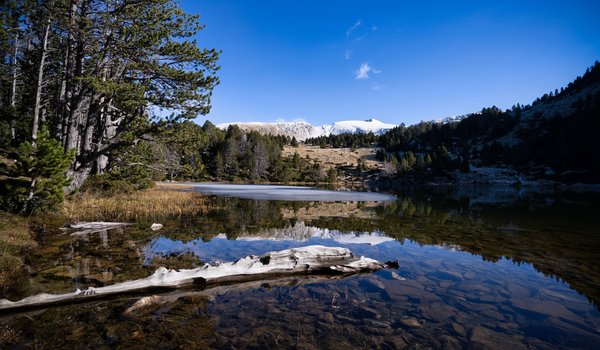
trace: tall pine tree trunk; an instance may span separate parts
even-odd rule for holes
[[[12,79],[10,99],[10,106],[13,114],[10,121],[10,130],[11,140],[15,140],[16,136],[15,129],[15,115],[14,115],[16,107],[16,97],[17,75],[17,61],[19,41],[19,33],[17,32],[14,39],[14,48],[12,60]]]
[[[82,111],[84,99],[82,82],[76,78],[83,76],[85,53],[85,44],[82,32],[85,28],[84,18],[86,14],[86,3],[79,0],[72,0],[70,18],[71,27],[69,34],[69,39],[70,45],[73,45],[74,50],[69,55],[69,61],[70,63],[68,81],[69,83],[67,101],[68,99],[67,133],[65,141],[65,150],[77,149],[80,137],[79,128],[83,118],[83,111]],[[79,17],[79,25],[76,29],[75,22],[75,17]],[[79,7],[80,13],[76,14]],[[79,35],[74,35],[75,31]]]
[[[66,81],[67,73],[68,57],[68,53],[69,49],[67,44],[65,51],[65,57],[63,63],[63,70],[60,79],[60,89],[56,99],[56,112],[55,116],[56,124],[55,135],[58,140],[60,140],[64,148],[67,131],[67,122],[65,117],[66,103]]]
[[[37,137],[39,126],[39,122],[40,112],[42,108],[42,91],[44,83],[44,73],[45,63],[48,51],[47,48],[48,39],[50,27],[50,19],[48,19],[44,29],[41,45],[41,56],[39,65],[38,70],[38,78],[36,90],[34,110],[33,116],[32,125],[31,137],[34,144]]]

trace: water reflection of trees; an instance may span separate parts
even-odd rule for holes
[[[209,241],[219,234],[225,233],[229,239],[235,239],[241,232],[256,232],[265,228],[282,228],[289,224],[289,220],[284,219],[282,215],[282,208],[290,203],[275,201],[261,201],[233,198],[211,197],[211,202],[207,207],[207,211],[200,215],[174,218],[171,223],[176,227],[162,233],[168,238],[185,242],[201,238],[204,242]],[[298,201],[290,204],[297,207],[301,205]]]
[[[472,201],[466,197],[430,196],[418,199],[405,197],[390,205],[380,206],[375,209],[377,220],[360,220],[350,217],[323,217],[306,223],[313,226],[339,230],[381,231],[399,240],[407,239],[420,244],[450,246],[481,256],[483,260],[495,262],[505,257],[518,264],[525,263],[533,265],[537,271],[556,277],[568,283],[576,290],[585,295],[598,306],[600,299],[600,248],[599,219],[595,213],[598,203],[595,199],[580,195],[565,197],[548,196],[539,193],[518,198],[512,202]]]

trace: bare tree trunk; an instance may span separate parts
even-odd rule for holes
[[[79,132],[79,128],[83,114],[82,109],[84,99],[82,82],[75,79],[83,75],[85,51],[85,47],[84,40],[80,32],[76,39],[73,31],[81,32],[84,29],[85,24],[80,24],[80,28],[76,29],[71,28],[69,35],[69,40],[71,45],[75,42],[75,49],[73,53],[70,69],[74,70],[70,74],[69,78],[70,86],[68,90],[69,95],[68,98],[68,123],[67,134],[65,142],[65,150],[76,149],[78,144],[80,136]],[[81,1],[77,0],[73,0],[71,4],[71,24],[74,28],[75,24],[74,16],[77,16],[77,9],[80,8],[79,17],[84,17],[86,13],[85,3],[80,5]]]
[[[65,193],[70,193],[77,189],[81,187],[84,182],[91,173],[92,169],[92,162],[88,162],[80,165],[74,170],[69,172],[69,177],[73,180],[70,184],[66,189]]]
[[[19,39],[19,34],[18,31],[15,35],[14,44],[14,48],[12,60],[12,82],[10,100],[10,106],[13,112],[16,107],[16,96],[17,74],[17,62]],[[15,125],[14,114],[10,121],[10,130],[11,140],[15,140],[16,136],[15,129]]]
[[[112,103],[112,99],[110,97],[108,101],[102,109],[101,119],[102,123],[102,136],[100,142],[101,145],[108,142],[115,137],[116,129],[112,124],[112,119],[109,112]],[[100,155],[96,162],[96,172],[98,176],[104,173],[108,165],[108,156],[104,155]]]
[[[47,49],[48,37],[50,29],[50,19],[48,19],[44,30],[41,46],[41,56],[38,71],[38,77],[34,109],[32,124],[31,138],[33,143],[36,141],[39,127],[39,122],[40,112],[42,108],[42,104],[41,100],[42,96],[42,90],[44,83],[44,71],[45,63],[47,55]]]
[[[68,45],[66,45],[64,58],[63,63],[63,69],[61,73],[60,80],[60,89],[56,99],[56,105],[55,118],[56,122],[55,129],[55,135],[57,139],[62,141],[64,147],[64,143],[66,134],[66,121],[64,115],[65,115],[66,93],[66,89],[67,67],[68,63],[69,49]]]
[[[19,214],[22,214],[27,212],[29,205],[34,196],[35,192],[35,187],[37,183],[37,181],[34,177],[31,181],[28,196],[24,202]]]

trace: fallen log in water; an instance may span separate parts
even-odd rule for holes
[[[0,311],[43,306],[59,303],[72,302],[112,295],[122,293],[139,292],[150,289],[163,288],[178,288],[193,285],[204,285],[227,282],[232,283],[259,280],[270,277],[283,275],[317,273],[331,274],[340,273],[354,273],[384,268],[384,264],[373,259],[362,257],[355,257],[349,249],[315,245],[266,253],[261,256],[248,256],[233,262],[224,263],[214,266],[208,264],[195,269],[177,270],[170,270],[163,267],[158,269],[150,276],[143,279],[135,280],[97,288],[91,287],[83,291],[79,290],[71,293],[61,294],[40,294],[28,297],[18,301],[0,300]]]

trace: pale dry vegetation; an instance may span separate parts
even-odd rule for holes
[[[89,194],[81,194],[65,201],[63,211],[68,220],[75,221],[145,221],[163,217],[185,215],[194,215],[206,209],[205,197],[198,193],[184,190],[184,186],[160,184],[155,187],[141,191],[107,197]]]
[[[8,276],[17,271],[22,265],[21,257],[23,252],[36,246],[36,242],[31,237],[26,219],[21,217],[0,212],[0,286],[5,286]]]
[[[345,148],[321,148],[318,146],[312,146],[301,144],[297,147],[285,146],[282,153],[283,157],[292,156],[297,152],[300,157],[304,158],[308,157],[319,162],[327,169],[333,166],[358,166],[358,159],[363,159],[368,169],[379,169],[382,167],[383,163],[375,159],[376,148],[359,148],[355,149]]]

